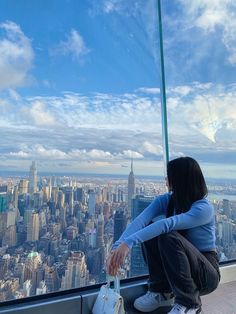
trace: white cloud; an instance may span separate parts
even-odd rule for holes
[[[96,2],[95,8],[96,6],[96,11],[95,13],[93,9],[93,14],[103,12],[101,13],[109,14],[116,13],[126,15],[134,15],[141,9],[141,5],[145,6],[144,5],[143,1],[137,0],[128,0],[130,1],[122,0],[102,0],[98,2],[99,6]]]
[[[179,158],[177,157],[182,157],[187,156],[182,152],[176,152],[171,150],[169,154],[170,155],[170,159]]]
[[[54,125],[55,123],[55,119],[53,113],[46,109],[44,103],[41,102],[36,100],[36,101],[33,102],[30,107],[24,107],[22,110],[22,111],[25,117],[26,116],[30,117],[33,121],[34,124],[38,126],[50,125]]]
[[[27,147],[27,145],[23,145],[23,150],[21,150],[17,152],[10,152],[6,154],[5,155],[5,156],[12,157],[16,157],[26,159],[42,159],[42,158],[47,160],[50,159],[57,159],[55,160],[61,159],[65,159],[67,158],[67,154],[64,152],[57,149],[46,149],[43,145],[37,144],[32,147]]]
[[[168,92],[180,94],[181,96],[185,96],[189,94],[189,93],[193,91],[193,88],[190,86],[177,86],[173,88],[170,88],[166,91]]]
[[[97,160],[104,159],[108,159],[113,158],[112,154],[109,152],[101,150],[95,149],[91,149],[93,150],[88,151],[85,149],[82,150],[76,149],[68,153],[68,156],[73,158],[90,159],[99,159]]]
[[[53,53],[65,55],[71,55],[74,59],[78,60],[83,56],[89,53],[90,49],[87,48],[83,38],[82,37],[77,30],[73,29],[71,29],[66,41],[61,41],[53,51]]]
[[[33,152],[35,156],[42,157],[48,159],[66,159],[67,155],[66,153],[60,150],[56,149],[47,149],[41,145],[35,145]]]
[[[37,144],[32,147],[27,147],[29,146],[24,145],[23,149],[17,152],[10,152],[5,154],[5,156],[12,157],[21,158],[25,159],[26,158],[30,160],[35,159],[41,160],[42,159],[49,160],[47,159],[58,160],[73,160],[96,161],[113,160],[132,159],[130,158],[137,159],[143,159],[144,157],[143,155],[135,151],[129,150],[125,150],[119,153],[113,153],[106,151],[95,149],[88,150],[84,149],[80,150],[81,149],[73,149],[67,152],[57,149],[53,148],[46,148],[42,144]]]
[[[156,95],[150,94],[144,97],[142,93],[135,93],[115,95],[107,94],[92,94],[88,96],[67,92],[59,97],[37,97],[25,98],[19,95],[4,93],[1,98],[0,105],[0,122],[2,135],[0,141],[1,151],[0,158],[28,160],[35,159],[48,160],[66,160],[75,162],[79,160],[84,162],[93,161],[121,162],[132,158],[138,161],[147,160],[159,160],[162,155],[161,126],[161,115],[160,104]],[[169,90],[167,101],[170,148],[172,156],[179,156],[184,153],[194,150],[231,153],[235,151],[236,111],[235,113],[236,85],[233,84],[226,86],[195,82],[189,85],[177,86]]]
[[[192,85],[194,87],[194,91],[195,89],[204,90],[208,90],[212,87],[214,87],[214,84],[210,82],[207,83],[193,82]]]
[[[119,10],[119,1],[115,0],[116,1],[112,0],[114,1],[109,0],[105,0],[107,1],[104,1],[103,5],[103,9],[105,13],[109,13]]]
[[[34,53],[32,48],[30,39],[26,37],[22,30],[21,30],[20,26],[11,21],[7,21],[7,22],[0,24],[0,30],[3,35],[0,38],[0,71],[1,75],[0,80],[0,89],[12,88],[22,86],[30,83],[31,79],[29,73],[33,65]]]
[[[20,152],[10,152],[9,155],[10,156],[22,158],[26,158],[30,157],[30,154],[26,152],[22,151],[18,151]]]
[[[147,152],[155,155],[160,156],[163,154],[163,149],[161,145],[156,143],[157,144],[150,143],[149,141],[145,141],[143,144],[142,148],[141,148],[143,152]]]
[[[160,88],[155,88],[141,87],[142,88],[138,88],[136,91],[138,92],[150,94],[159,94],[160,92]]]
[[[137,159],[143,159],[144,157],[143,155],[138,152],[130,150],[125,150],[121,153],[117,154],[118,157],[122,159],[132,159],[130,158]]]
[[[113,170],[114,168],[114,164],[110,162],[104,161],[90,161],[90,164],[94,165],[92,166],[96,168],[96,170],[97,172],[97,168],[101,167],[102,168],[104,169],[104,167],[108,167],[108,166],[112,167]]]
[[[202,134],[211,141],[215,143],[217,134],[222,129],[226,126],[228,129],[235,130],[235,124],[231,122],[236,120],[236,112],[232,109],[235,105],[236,88],[233,86],[224,87],[220,85],[215,85],[208,89],[203,90],[199,94],[199,87],[196,83],[191,85],[192,92],[191,96],[186,100],[179,96],[175,97],[172,94],[168,101],[169,127],[174,134],[186,133],[189,137],[191,134]]]
[[[66,126],[70,128],[96,128],[101,129],[132,130],[151,130],[158,125],[160,125],[160,107],[156,98],[151,95],[147,97],[140,96],[136,94],[115,95],[103,94],[94,94],[89,96],[85,96],[74,93],[67,93],[61,97],[37,97],[28,99],[29,103],[27,107],[30,111],[35,101],[40,102],[41,105],[36,107],[39,111],[44,103],[44,108],[47,108],[47,113],[52,115],[60,126]],[[145,124],[139,123],[145,119]]]
[[[20,101],[21,99],[20,93],[19,95],[15,90],[11,89],[9,89],[8,92],[9,92],[9,96],[15,101]]]
[[[193,1],[183,0],[178,0],[183,6],[183,11],[185,15],[186,26],[189,28],[198,27],[207,33],[212,33],[217,32],[219,27],[222,31],[222,42],[225,46],[229,53],[228,60],[232,65],[236,65],[236,5],[235,1],[229,0],[216,0],[212,1],[206,0],[197,0]]]

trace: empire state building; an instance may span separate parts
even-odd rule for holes
[[[133,159],[131,162],[131,169],[130,173],[128,177],[128,215],[131,216],[132,204],[132,198],[134,197],[135,193],[135,179],[133,171]]]

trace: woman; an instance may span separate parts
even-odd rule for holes
[[[133,221],[114,245],[107,264],[109,275],[116,275],[126,256],[134,244],[142,243],[149,271],[148,292],[134,301],[134,307],[140,311],[147,312],[166,306],[173,306],[169,314],[192,314],[201,313],[201,300],[200,295],[208,294],[216,289],[220,280],[220,275],[215,240],[215,217],[213,207],[207,199],[207,187],[200,166],[192,157],[180,157],[169,162],[167,166],[167,184],[169,192],[158,197],[137,217]],[[165,218],[153,222],[153,219],[163,214]]]

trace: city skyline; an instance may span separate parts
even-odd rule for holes
[[[136,178],[132,160],[125,178],[113,176],[86,176],[82,177],[49,175],[41,176],[38,171],[37,164],[33,161],[28,170],[28,175],[23,177],[19,176],[0,177],[0,282],[1,286],[0,301],[23,298],[62,290],[91,285],[105,281],[106,275],[105,261],[115,241],[119,238],[126,227],[155,197],[166,192],[165,181],[161,178]],[[215,209],[216,221],[216,240],[218,253],[221,261],[230,260],[236,258],[236,184],[227,183],[214,181],[208,185],[209,191],[208,197]],[[148,271],[141,255],[141,249],[139,245],[134,245],[123,266],[123,278],[142,275]]]

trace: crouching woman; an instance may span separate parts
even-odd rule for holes
[[[167,184],[169,192],[159,196],[137,217],[130,224],[113,247],[107,263],[109,275],[116,275],[126,256],[134,244],[142,243],[144,257],[148,265],[149,276],[147,293],[135,300],[134,307],[142,312],[149,312],[165,306],[173,306],[169,314],[201,314],[201,295],[209,294],[217,288],[220,278],[218,258],[215,241],[215,219],[214,208],[207,199],[207,187],[200,167],[195,159],[188,157],[179,157],[167,163]],[[162,215],[164,218],[152,222],[155,218]]]

